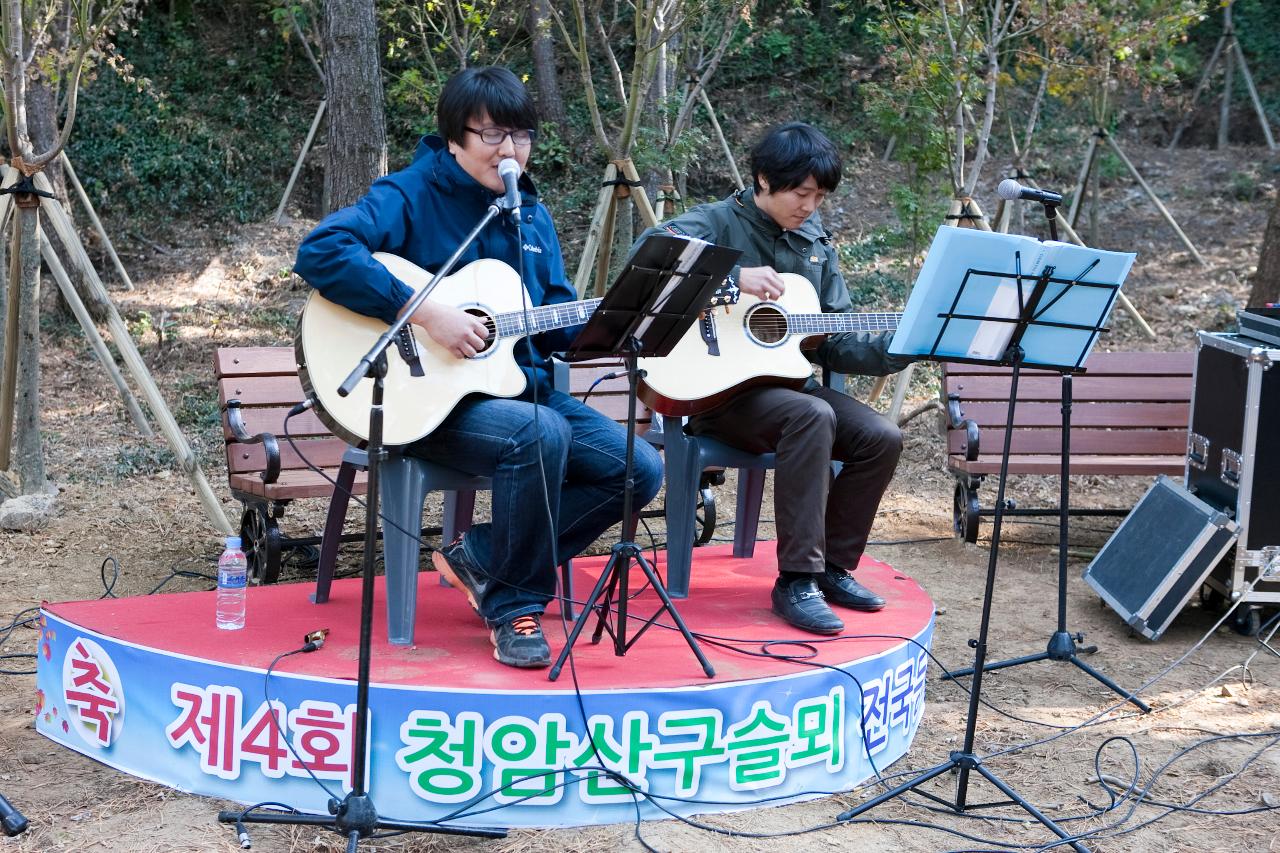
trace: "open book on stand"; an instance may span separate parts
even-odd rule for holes
[[[1004,355],[1015,329],[1015,322],[1041,276],[1048,272],[1045,290],[1021,339],[1026,365],[1082,366],[1134,260],[1135,254],[1100,250],[1059,242],[943,225],[935,235],[889,350],[894,354],[924,356],[940,360],[997,361]]]

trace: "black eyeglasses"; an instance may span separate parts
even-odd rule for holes
[[[531,129],[521,129],[508,131],[495,127],[488,127],[481,129],[476,129],[469,127],[465,127],[465,131],[477,134],[486,145],[500,145],[507,137],[511,138],[514,145],[521,147],[526,147],[532,144],[536,137],[536,131]]]

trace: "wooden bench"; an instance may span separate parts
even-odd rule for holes
[[[293,500],[332,497],[336,480],[352,493],[361,496],[368,490],[365,472],[342,462],[349,445],[331,433],[312,410],[289,419],[289,431],[297,450],[284,437],[284,420],[290,409],[304,399],[292,347],[223,347],[215,352],[214,365],[217,378],[230,491],[243,505],[240,527],[243,547],[249,559],[251,577],[264,584],[278,580],[283,550],[306,546],[320,546],[325,536],[288,537],[281,533],[278,523]],[[356,533],[331,538],[329,550],[336,552],[338,542],[360,540],[364,534]],[[345,516],[345,502],[341,518],[328,518],[325,523],[340,533]],[[308,460],[324,473],[317,473],[307,465]]]
[[[1159,474],[1180,475],[1184,467],[1195,355],[1189,352],[1118,352],[1091,354],[1085,374],[1073,378],[1069,470],[1071,474],[1132,475],[1153,478]],[[956,479],[953,515],[956,536],[975,543],[980,516],[994,514],[994,509],[980,507],[977,491],[986,476],[999,473],[1007,417],[1011,372],[1008,368],[944,362],[941,392],[946,411],[947,469]],[[1061,469],[1061,376],[1055,371],[1024,369],[1020,376],[1008,470],[1009,474],[1058,474]],[[1006,508],[1011,515],[1057,515],[1058,508],[1030,509]],[[1125,515],[1126,509],[1070,509],[1076,515]]]

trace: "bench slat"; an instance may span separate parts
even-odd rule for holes
[[[335,437],[330,437],[297,442],[299,450],[311,464],[322,468],[339,466],[349,444]],[[266,462],[265,452],[261,444],[245,444],[231,442],[226,445],[227,461],[230,470],[234,473],[264,470]],[[286,440],[279,440],[280,470],[303,469],[308,467]]]
[[[1190,402],[1164,403],[1117,403],[1099,404],[1086,402],[1072,407],[1071,418],[1073,428],[1078,427],[1116,428],[1121,427],[1165,427],[1185,431],[1189,422]],[[1015,427],[1056,427],[1061,425],[1061,402],[1020,402],[1015,408]],[[1007,403],[985,402],[969,403],[962,400],[961,409],[963,417],[976,423],[983,429],[1003,427],[1007,421]]]
[[[1071,452],[1073,457],[1077,454],[1114,455],[1145,454],[1178,455],[1185,453],[1187,442],[1185,426],[1182,430],[1133,430],[1071,429]],[[1046,454],[1056,460],[1061,449],[1061,429],[1014,429],[1010,450],[1014,454]],[[1005,429],[988,428],[981,432],[981,447],[987,451],[1003,448]],[[948,437],[949,453],[963,455],[965,447],[964,435],[953,430]]]
[[[256,473],[241,473],[231,475],[229,482],[232,489],[272,500],[290,500],[326,496],[332,494],[333,486],[320,475],[308,469],[282,471],[276,483],[268,485],[263,483]],[[357,471],[352,489],[353,494],[362,495],[367,492],[367,471]],[[338,468],[324,469],[330,477],[337,479]]]
[[[1086,363],[1086,376],[1108,375],[1192,375],[1195,362],[1195,352],[1096,352],[1091,354]],[[948,376],[971,375],[990,375],[1010,372],[1008,367],[948,362],[943,365]],[[1036,375],[1059,375],[1056,371],[1028,368],[1022,372],[1023,376]]]
[[[1073,401],[1083,402],[1096,401],[1190,401],[1193,379],[1189,376],[1160,376],[1140,378],[1119,376],[1077,377],[1073,380]],[[1008,401],[1011,382],[1009,376],[972,376],[945,386],[945,393],[956,393],[962,401]],[[1018,401],[1061,401],[1061,382],[1057,376],[1025,376],[1020,378],[1018,389]]]
[[[265,431],[276,435],[279,441],[285,442],[284,419],[292,407],[242,407],[241,411],[247,430],[252,436]],[[313,409],[289,419],[289,434],[295,438],[304,437],[327,436],[331,434],[329,430],[320,420]],[[229,427],[224,413],[223,421],[224,441],[234,441],[234,436]]]
[[[1131,455],[1126,456],[1073,454],[1069,470],[1071,474],[1141,475],[1154,476],[1163,473],[1169,475],[1179,475],[1184,471],[1185,456],[1153,456]],[[1010,455],[1010,472],[1022,474],[1057,474],[1061,470],[1058,456],[1036,456]],[[961,459],[948,460],[948,468],[972,474],[997,474],[1000,469],[1000,454],[989,455],[984,454],[972,463]]]
[[[238,398],[245,406],[281,405],[292,406],[303,399],[302,387],[298,376],[294,373],[286,376],[233,377],[219,380],[219,404],[225,406],[226,400]]]
[[[215,376],[219,378],[233,376],[256,376],[280,374],[285,375],[295,374],[297,369],[296,360],[292,349],[288,347],[225,347],[216,350],[214,360]]]

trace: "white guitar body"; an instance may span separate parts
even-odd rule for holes
[[[645,372],[641,397],[650,408],[667,415],[687,415],[711,409],[743,387],[762,384],[791,384],[799,386],[812,374],[813,365],[801,352],[801,340],[811,335],[794,335],[788,331],[785,316],[794,313],[818,314],[821,310],[817,292],[808,280],[796,274],[783,273],[786,289],[780,298],[766,302],[743,292],[735,305],[713,309],[720,356],[711,355],[700,331],[700,322],[693,324],[666,358],[642,358],[637,361]]]
[[[423,329],[410,324],[424,375],[415,377],[394,343],[387,351],[388,370],[384,398],[384,443],[394,446],[410,443],[432,432],[466,394],[474,393],[510,398],[524,391],[526,381],[514,358],[514,349],[521,336],[497,336],[484,351],[469,359],[460,359],[436,343]],[[389,326],[379,320],[353,312],[312,291],[304,308],[294,346],[304,391],[317,402],[317,414],[333,432],[353,444],[367,440],[373,381],[364,378],[347,398],[339,396],[336,389]],[[428,299],[470,311],[486,319],[504,312],[520,311],[529,298],[517,274],[501,260],[478,260],[440,281]],[[415,292],[430,282],[431,275],[410,262],[391,254],[377,253],[372,256]]]

